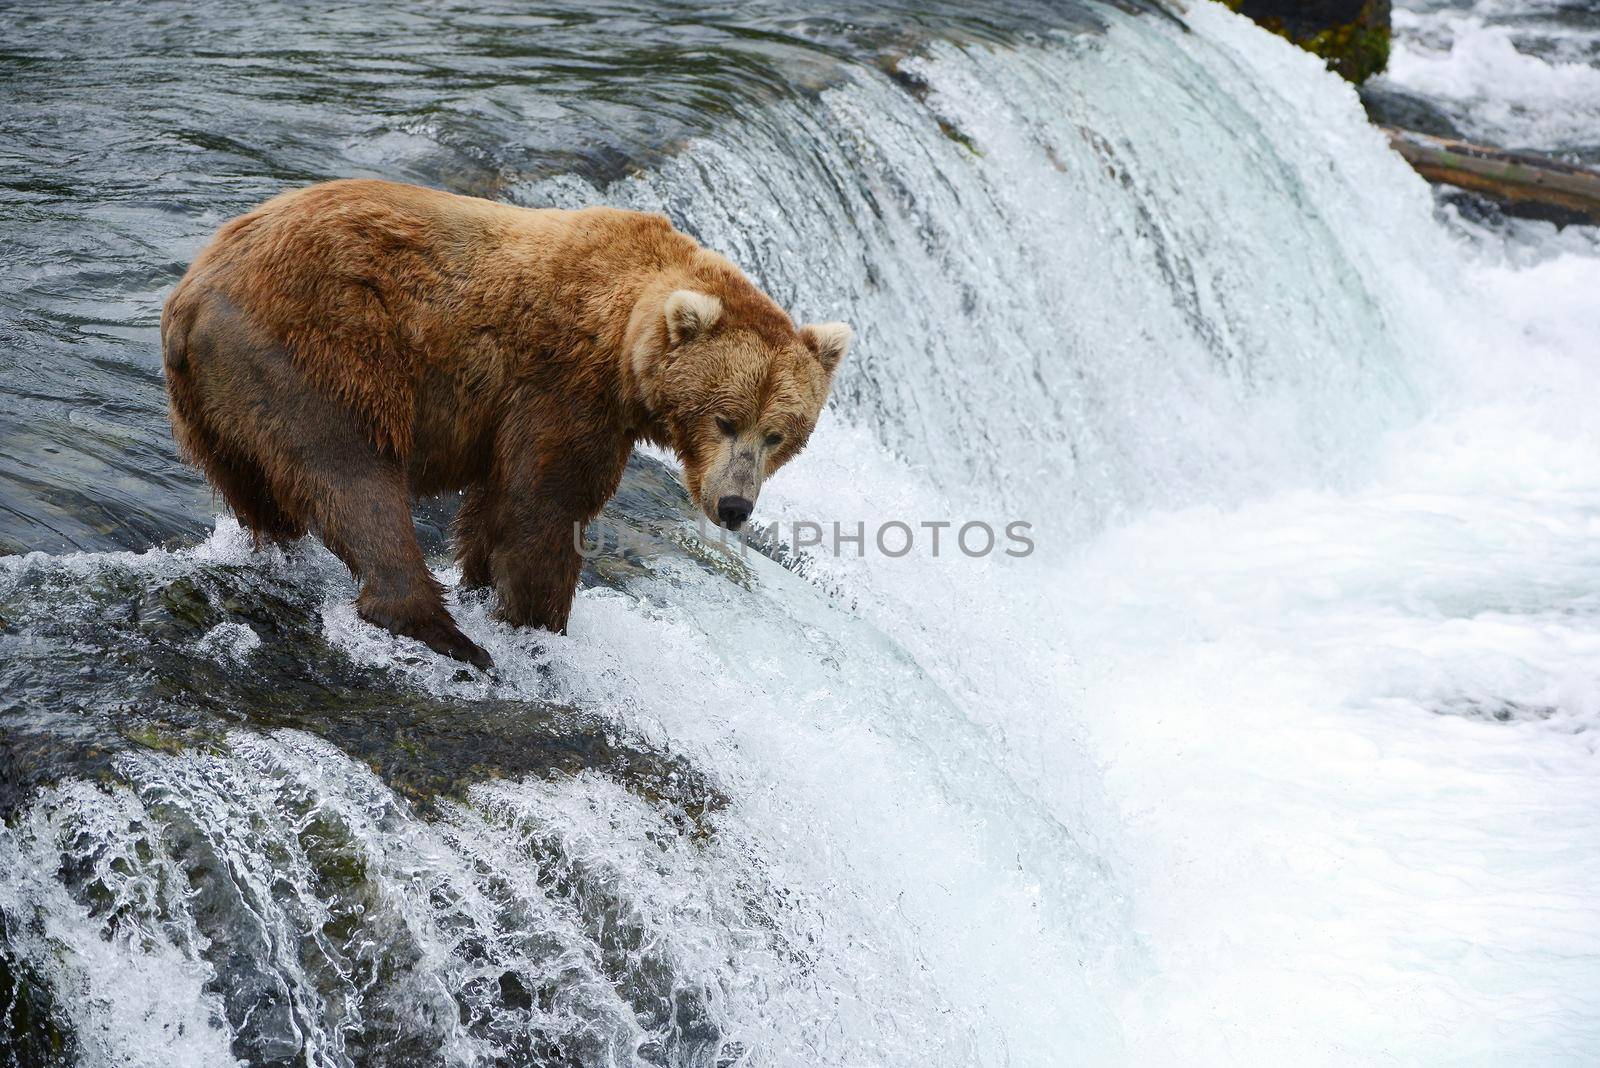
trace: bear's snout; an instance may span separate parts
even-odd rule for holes
[[[742,496],[731,495],[721,497],[717,504],[717,516],[720,523],[729,530],[737,531],[749,517],[753,510],[753,502]]]

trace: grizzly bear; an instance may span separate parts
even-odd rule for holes
[[[642,439],[676,451],[691,498],[714,523],[736,530],[749,516],[763,480],[803,449],[852,335],[843,322],[799,326],[726,258],[702,248],[659,215],[607,208],[530,209],[389,182],[345,179],[291,192],[223,225],[168,298],[162,313],[163,357],[174,437],[260,544],[316,534],[356,575],[363,619],[484,669],[491,660],[452,620],[415,537],[410,504],[415,497],[465,491],[453,534],[464,586],[493,588],[498,616],[510,624],[564,631],[582,565],[574,530],[594,518],[617,487],[634,444]]]

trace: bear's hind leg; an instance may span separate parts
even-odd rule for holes
[[[308,533],[307,524],[284,511],[272,494],[261,469],[248,461],[229,458],[219,458],[206,465],[207,476],[217,488],[241,524],[252,532],[258,549],[266,542],[282,544],[298,540]]]
[[[275,520],[301,530],[307,523],[350,569],[362,586],[355,605],[362,618],[391,632],[415,638],[441,653],[485,669],[493,665],[489,655],[460,630],[444,605],[441,588],[429,571],[415,535],[408,484],[401,461],[371,443],[358,417],[319,390],[294,366],[288,352],[260,333],[232,306],[220,301],[209,310],[200,344],[191,347],[195,364],[203,370],[203,423],[189,417],[181,429],[187,436],[197,425],[228,428],[228,440],[186,442],[232,505],[273,529]],[[227,462],[237,454],[251,457],[248,463]],[[275,511],[267,512],[264,501],[274,502]]]
[[[266,541],[282,543],[298,540],[308,532],[306,521],[286,511],[272,493],[265,471],[258,465],[227,445],[210,427],[204,412],[196,402],[196,392],[184,369],[168,366],[167,371],[173,431],[182,455],[201,469],[217,493],[222,497],[241,525],[252,532],[257,550]]]
[[[415,536],[408,495],[397,464],[388,474],[360,469],[366,465],[356,464],[357,471],[328,472],[313,478],[313,494],[319,498],[317,527],[326,546],[349,567],[362,585],[355,605],[361,618],[392,632],[414,638],[441,653],[484,669],[493,666],[490,656],[459,629],[444,605],[441,587],[428,570]]]
[[[281,543],[294,542],[308,533],[307,524],[284,510],[272,493],[264,471],[251,461],[218,451],[211,451],[201,463],[207,478],[220,494],[242,526],[251,531],[257,550],[266,542]]]
[[[493,665],[490,656],[460,630],[444,605],[441,587],[429,571],[416,538],[407,483],[401,464],[370,445],[347,417],[336,419],[330,416],[318,425],[318,433],[297,440],[287,452],[296,462],[287,471],[286,493],[303,501],[324,544],[349,567],[362,586],[356,601],[357,614],[367,621],[395,633],[417,639],[438,652],[486,670]]]

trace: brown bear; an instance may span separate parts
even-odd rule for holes
[[[499,616],[514,625],[564,630],[581,568],[574,528],[592,520],[617,487],[632,447],[641,439],[676,450],[691,497],[712,521],[735,530],[748,518],[762,481],[805,446],[852,335],[844,323],[799,326],[724,257],[702,248],[659,215],[600,207],[578,210],[530,209],[389,182],[346,179],[287,193],[222,226],[166,301],[162,317],[163,356],[174,436],[258,541],[295,539],[313,529],[359,580],[358,612],[368,621],[482,668],[491,660],[452,620],[416,541],[411,512],[413,497],[465,490],[454,533],[464,586],[494,588]]]

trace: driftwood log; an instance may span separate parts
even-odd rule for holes
[[[1450,185],[1489,197],[1513,214],[1530,215],[1559,222],[1600,225],[1600,171],[1533,154],[1515,152],[1383,126],[1393,148],[1422,176],[1433,183]]]

